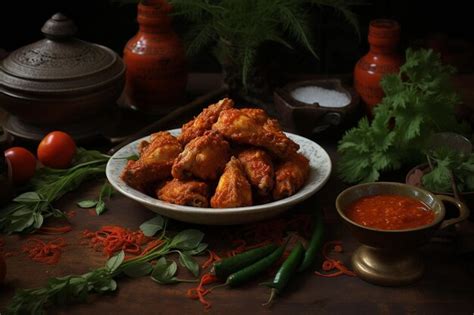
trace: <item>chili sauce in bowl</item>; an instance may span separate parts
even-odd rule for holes
[[[433,210],[425,204],[417,199],[406,196],[398,195],[373,195],[360,198],[349,205],[345,211],[347,218],[356,223],[367,227],[385,230],[402,230],[415,228],[427,225],[431,223],[435,220],[435,214]]]

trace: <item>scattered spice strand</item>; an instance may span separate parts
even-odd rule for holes
[[[329,252],[332,251],[340,253],[343,252],[343,247],[341,241],[336,240],[334,241],[330,241],[326,242],[323,246],[322,254],[325,260],[323,262],[321,268],[324,272],[325,271],[329,273],[323,273],[316,271],[314,272],[317,276],[330,278],[345,275],[353,277],[357,275],[354,272],[350,270],[340,261],[329,256]],[[330,272],[334,270],[338,271]]]
[[[218,261],[222,260],[221,259],[215,252],[211,250],[207,250],[209,254],[209,258],[202,264],[201,268],[203,269],[207,268],[213,264],[214,262]]]
[[[57,227],[46,227],[44,226],[38,229],[37,232],[37,233],[44,234],[50,234],[54,235],[59,234],[64,234],[71,231],[72,229],[73,228],[69,225],[65,225],[67,226]]]
[[[110,257],[115,253],[121,250],[129,254],[138,255],[142,253],[141,246],[150,242],[151,238],[145,236],[142,231],[131,231],[119,226],[103,226],[100,230],[93,232],[87,230],[83,231],[83,237],[90,239],[90,244],[94,249],[98,250],[101,248],[106,256]]]
[[[66,212],[66,216],[69,218],[74,218],[76,215],[77,214],[75,210],[70,210]]]
[[[52,241],[46,243],[40,239],[36,238],[29,238],[26,242],[22,247],[23,252],[27,253],[30,258],[34,261],[41,263],[50,264],[56,264],[58,263],[62,253],[62,248],[66,246],[66,241],[62,238],[58,238]]]
[[[218,282],[218,278],[214,275],[210,273],[207,273],[202,276],[198,286],[195,288],[189,289],[187,292],[187,296],[192,299],[198,299],[203,306],[204,304],[204,306],[206,310],[211,309],[212,305],[209,301],[205,299],[205,296],[211,292],[211,290],[209,289],[205,289],[204,286],[213,283]]]

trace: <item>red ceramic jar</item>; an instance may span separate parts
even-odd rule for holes
[[[367,111],[371,116],[373,107],[380,103],[385,94],[380,86],[380,81],[383,76],[388,73],[397,73],[402,63],[402,59],[398,53],[397,48],[400,37],[400,26],[395,20],[378,19],[370,22],[369,28],[368,41],[370,45],[370,51],[357,62],[354,71],[354,87],[359,94],[366,105]]]
[[[126,76],[126,95],[131,105],[144,112],[155,114],[164,114],[183,103],[187,78],[185,51],[183,44],[171,27],[171,19],[169,15],[173,8],[164,0],[143,0],[138,5],[138,16],[139,30],[137,34],[129,40],[124,49],[124,61],[127,67]]]

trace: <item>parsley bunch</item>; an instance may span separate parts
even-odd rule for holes
[[[461,131],[464,127],[455,120],[454,107],[459,101],[458,97],[452,88],[450,82],[450,75],[455,71],[452,67],[442,64],[439,55],[430,50],[420,50],[416,51],[409,49],[406,52],[406,62],[400,69],[399,74],[390,74],[383,77],[381,83],[385,96],[381,103],[374,108],[374,118],[371,123],[365,117],[360,121],[358,127],[352,129],[347,132],[339,143],[338,150],[341,156],[338,166],[339,175],[345,181],[351,183],[377,181],[382,171],[399,169],[405,163],[420,162],[423,158],[431,135],[437,132],[448,131]]]
[[[424,187],[432,191],[441,192],[452,192],[451,177],[451,171],[454,176],[457,187],[460,192],[467,191],[474,191],[474,154],[466,154],[457,152],[441,147],[430,155],[429,159],[434,162],[431,171],[422,177],[422,183]]]

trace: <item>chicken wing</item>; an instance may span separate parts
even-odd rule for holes
[[[181,133],[178,140],[184,145],[191,141],[191,140],[195,138],[203,135],[205,131],[210,130],[212,126],[217,120],[220,114],[224,109],[228,109],[233,107],[234,103],[231,99],[225,98],[218,102],[209,106],[202,111],[199,115],[192,120],[186,123],[182,126]]]
[[[175,159],[183,149],[179,141],[168,132],[159,132],[154,134],[150,137],[150,141],[139,146],[140,152],[140,158],[136,161],[128,161],[128,162],[121,176],[122,179],[130,186],[139,190],[144,191],[151,185],[165,179],[171,175],[171,168]]]
[[[230,161],[226,164],[224,172],[220,178],[214,195],[211,199],[210,203],[212,208],[226,208],[248,206],[252,206],[252,193],[250,184],[247,179],[240,161],[233,156]]]
[[[268,196],[271,192],[273,188],[274,182],[274,171],[273,164],[269,155],[264,150],[253,148],[242,151],[238,155],[238,159],[242,164],[247,177],[251,185],[255,187],[258,195],[263,196]]]
[[[230,157],[230,147],[228,142],[219,134],[213,131],[206,131],[203,135],[192,140],[186,145],[183,151],[179,155],[175,161],[172,168],[172,174],[174,178],[182,179],[182,180],[194,177],[204,180],[213,180],[218,179]]]
[[[275,172],[275,185],[273,191],[273,198],[277,200],[288,197],[292,195],[298,191],[304,184],[309,174],[309,161],[306,157],[299,153],[295,153],[290,156],[288,160],[284,161],[276,167]]]
[[[242,144],[249,144],[265,148],[279,158],[285,158],[299,149],[299,146],[287,137],[282,131],[274,130],[270,128],[266,128],[255,119],[251,117],[241,110],[235,109],[228,109],[221,112],[217,121],[212,127],[212,129],[221,133],[226,138]]]
[[[209,193],[208,186],[206,183],[193,180],[188,180],[182,181],[178,179],[174,179],[167,182],[164,186],[157,189],[156,194],[158,199],[175,204],[182,205],[192,206],[197,207],[208,207],[209,205],[208,197]]]

